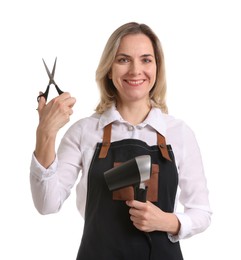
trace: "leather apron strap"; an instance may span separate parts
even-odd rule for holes
[[[111,141],[111,135],[112,123],[111,123],[107,125],[106,125],[104,129],[103,139],[102,146],[100,151],[99,158],[105,158],[107,155],[108,151],[110,147]]]
[[[163,157],[168,160],[171,161],[168,151],[165,138],[164,136],[157,132],[157,143],[160,151]]]
[[[99,158],[105,158],[107,155],[111,142],[111,135],[112,123],[111,123],[104,127],[103,141],[99,156]],[[157,144],[163,157],[168,160],[171,161],[168,151],[165,138],[164,136],[157,132]]]

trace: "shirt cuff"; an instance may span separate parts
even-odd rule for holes
[[[30,171],[31,175],[35,176],[37,179],[41,180],[45,180],[51,177],[55,174],[56,170],[57,170],[58,160],[57,155],[55,158],[53,162],[47,169],[42,166],[38,161],[33,153],[30,167]]]
[[[175,213],[180,223],[180,229],[178,234],[176,235],[168,234],[168,237],[170,241],[174,243],[177,242],[182,239],[187,238],[190,233],[191,233],[192,223],[190,217],[188,215],[180,213]]]

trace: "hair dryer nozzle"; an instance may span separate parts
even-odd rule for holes
[[[112,191],[120,189],[129,186],[134,185],[138,185],[143,182],[149,179],[150,179],[151,171],[151,159],[150,155],[143,155],[134,158],[124,163],[105,172],[104,171],[104,176],[108,187],[110,191]]]

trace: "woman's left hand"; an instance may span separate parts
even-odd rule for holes
[[[160,231],[169,232],[175,234],[179,231],[180,228],[180,224],[176,216],[172,213],[168,213],[163,211],[159,208],[149,201],[145,202],[141,202],[136,200],[132,200],[130,201],[126,201],[126,203],[130,208],[129,212],[130,214],[130,218],[133,223],[134,226],[138,229],[145,232]]]

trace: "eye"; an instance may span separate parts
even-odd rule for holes
[[[121,57],[123,58],[119,58],[118,61],[120,63],[125,63],[129,62],[129,59],[125,57]]]
[[[152,62],[152,60],[148,58],[144,58],[143,61],[144,63],[148,63]]]

